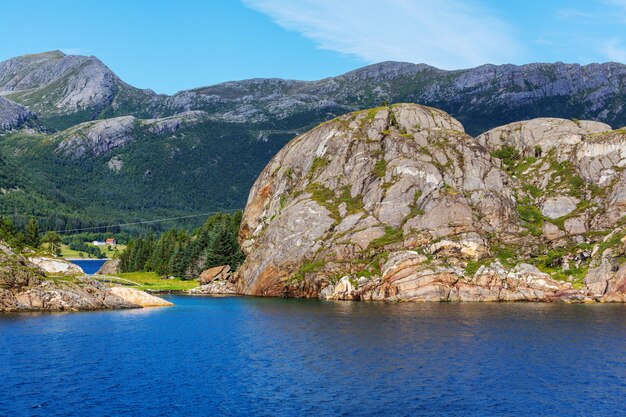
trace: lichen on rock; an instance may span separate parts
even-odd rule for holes
[[[247,258],[234,277],[239,294],[356,300],[415,301],[548,301],[581,302],[606,299],[606,288],[622,293],[621,278],[605,275],[589,280],[585,287],[584,275],[595,261],[588,248],[609,232],[608,225],[623,218],[626,208],[621,165],[626,165],[626,152],[615,146],[617,133],[602,123],[553,119],[539,119],[502,126],[475,138],[465,134],[462,124],[441,110],[413,104],[398,104],[349,114],[327,122],[289,142],[271,161],[254,184],[245,210],[239,238]],[[606,287],[602,294],[596,287]]]

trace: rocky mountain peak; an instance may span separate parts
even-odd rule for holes
[[[121,90],[132,90],[132,87],[126,85],[105,65],[97,57],[87,56],[66,55],[58,51],[24,56],[0,62],[0,94],[11,100],[27,107],[45,122],[49,120],[52,128],[63,127],[94,118],[112,103]]]

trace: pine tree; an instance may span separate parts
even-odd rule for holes
[[[230,265],[233,269],[237,268],[243,259],[236,237],[232,229],[225,224],[221,224],[212,231],[210,241],[205,251],[206,259],[204,265],[205,268],[209,268],[224,265]]]
[[[61,237],[58,233],[53,231],[48,231],[43,237],[42,241],[48,244],[48,248],[50,252],[54,254],[59,255],[61,250]]]
[[[26,244],[34,248],[38,248],[41,244],[41,239],[39,226],[37,222],[34,218],[30,218],[26,228],[25,234],[25,238]]]

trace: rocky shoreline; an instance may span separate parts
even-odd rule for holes
[[[67,311],[86,311],[112,309],[125,309],[162,306],[168,306],[172,303],[139,290],[119,286],[109,287],[84,275],[79,267],[64,260],[39,256],[30,258],[17,254],[4,244],[0,244],[0,312]]]

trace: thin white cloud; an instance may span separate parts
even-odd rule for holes
[[[622,46],[618,40],[611,40],[604,46],[603,51],[607,58],[613,61],[622,63],[626,63],[626,47]]]
[[[490,11],[476,2],[450,0],[242,0],[246,5],[269,16],[279,25],[288,30],[296,31],[314,42],[319,48],[357,56],[369,62],[392,60],[425,63],[447,69],[468,67],[489,63],[503,63],[519,61],[523,49],[512,37],[508,26]]]

